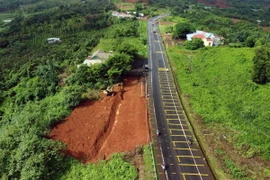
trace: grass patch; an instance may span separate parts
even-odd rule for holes
[[[184,50],[178,46],[167,49],[176,78],[181,87],[182,95],[188,97],[187,99],[191,106],[195,114],[200,115],[207,128],[214,133],[221,135],[215,127],[222,126],[227,137],[227,141],[232,144],[231,150],[240,153],[234,156],[223,160],[230,175],[237,179],[245,179],[247,174],[261,178],[269,177],[265,169],[263,173],[261,168],[254,167],[248,170],[240,168],[239,163],[239,154],[242,154],[241,159],[248,163],[248,158],[253,158],[257,156],[263,157],[266,160],[270,158],[269,153],[269,131],[266,129],[270,129],[268,104],[270,96],[270,85],[257,85],[251,81],[252,65],[252,59],[254,56],[254,49],[248,48],[236,48],[222,47],[214,48],[210,47],[195,51],[190,51]]]
[[[7,13],[0,13],[0,22],[3,22],[3,20],[10,20],[17,16],[19,14],[15,12],[9,12]]]
[[[248,180],[248,179],[245,174],[244,170],[241,170],[243,169],[237,167],[233,161],[229,158],[223,150],[219,149],[218,148],[215,152],[216,154],[220,156],[223,161],[224,165],[224,167],[223,167],[225,171],[229,171],[227,172],[232,175],[234,179],[243,180]]]
[[[145,175],[144,179],[147,180],[151,180],[155,179],[155,173],[157,172],[154,172],[154,168],[155,164],[153,164],[153,157],[151,149],[152,148],[152,144],[148,144],[150,145],[145,145],[143,148],[143,155],[144,167]]]
[[[64,174],[60,174],[59,177],[60,180],[89,180],[87,179],[96,180],[102,180],[100,179],[107,180],[117,179],[128,180],[135,179],[139,176],[138,175],[136,168],[127,162],[126,163],[123,159],[123,155],[119,154],[114,154],[109,161],[101,161],[97,164],[93,164],[89,163],[85,165],[71,158],[66,159],[66,163],[68,167],[65,167],[66,171]]]

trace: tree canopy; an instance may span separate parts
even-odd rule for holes
[[[198,48],[204,47],[204,42],[199,38],[192,38],[192,40],[190,41],[185,41],[184,45],[186,49],[193,50],[200,49]]]
[[[259,84],[264,84],[270,82],[270,48],[264,47],[259,47],[261,48],[256,49],[255,56],[253,59],[253,78],[252,76],[253,81]]]
[[[186,37],[186,33],[187,34],[194,32],[195,32],[195,29],[191,23],[187,22],[179,22],[181,23],[177,23],[175,26],[175,29],[173,35],[174,38],[182,38],[182,39]]]

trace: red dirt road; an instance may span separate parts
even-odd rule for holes
[[[100,100],[96,101],[88,101],[82,103],[74,109],[70,116],[64,119],[64,121],[55,126],[50,133],[49,138],[62,141],[68,145],[67,151],[67,155],[70,155],[84,162],[96,162],[102,159],[108,159],[113,153],[131,150],[138,146],[146,144],[149,142],[149,129],[147,119],[147,113],[146,100],[144,96],[144,88],[143,83],[140,83],[137,78],[132,78],[124,79],[124,90],[122,94],[119,87],[115,87],[116,95],[112,96],[106,96],[102,94]]]

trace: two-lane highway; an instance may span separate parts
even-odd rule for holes
[[[150,111],[150,115],[152,134],[156,156],[157,167],[159,179],[176,180],[213,180],[214,178],[201,150],[197,142],[189,142],[196,140],[192,131],[190,130],[188,122],[180,100],[178,94],[168,63],[158,29],[156,22],[161,16],[149,19],[148,24],[149,61],[148,62],[149,67],[148,80],[148,90]],[[160,133],[159,135],[155,134],[157,129]],[[164,171],[163,166],[167,166]]]

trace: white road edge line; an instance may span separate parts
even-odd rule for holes
[[[175,100],[173,99],[174,108],[177,114],[178,119],[180,124],[181,124],[181,128],[183,132],[186,142],[187,142],[187,137],[182,124],[179,114],[177,111],[176,105],[175,104]],[[201,180],[203,180],[202,175],[201,177],[201,173],[198,167],[195,159],[193,158],[192,158],[195,165],[197,171],[199,175]],[[165,62],[165,60],[162,52],[161,54],[165,69],[166,67],[167,69]],[[189,150],[192,156],[194,156],[191,149],[190,145],[187,143]],[[169,86],[169,90],[172,97],[172,91],[170,86]],[[168,77],[168,71],[166,74],[166,80],[170,79]],[[159,44],[158,42],[160,49],[160,51],[162,51],[161,44],[160,46],[160,41],[159,42]],[[158,35],[159,40],[161,39],[160,38]],[[169,85],[169,83],[167,84]]]
[[[152,49],[151,51],[152,45],[152,40],[151,42],[152,38],[151,40],[152,33],[150,33],[149,42],[151,44],[151,48],[149,48],[150,57],[149,61],[151,62],[151,69],[153,68],[152,65],[152,59],[151,55]],[[163,152],[161,147],[159,143],[160,152],[161,150],[161,155],[163,163],[164,165],[165,163]],[[158,126],[156,114],[154,103],[154,97],[153,100],[153,109],[155,116],[155,118],[157,126]],[[166,176],[166,179],[169,180],[167,171],[164,171]],[[151,83],[152,85],[153,78],[153,74],[151,71]],[[152,95],[153,93],[153,87],[152,89]],[[151,31],[151,27],[150,25],[150,29]]]

